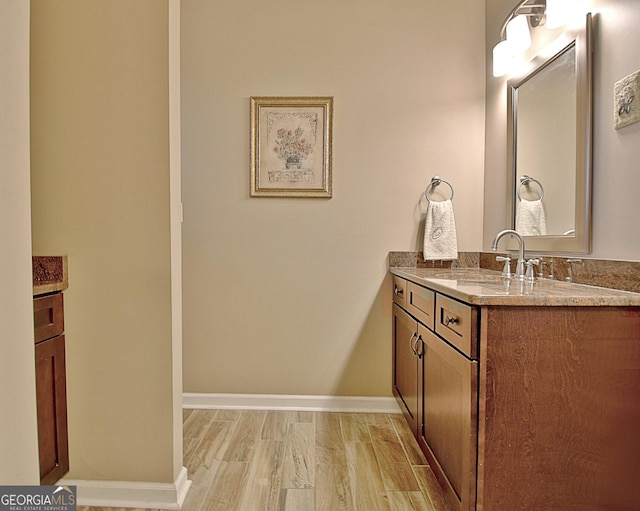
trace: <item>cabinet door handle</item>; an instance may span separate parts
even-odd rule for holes
[[[397,295],[403,295],[403,289],[399,288],[396,286],[394,286],[394,293]]]
[[[422,357],[424,353],[424,342],[421,336],[422,335],[419,335],[415,343],[415,348],[414,352],[418,358],[422,358]],[[417,348],[420,347],[420,349]]]
[[[410,338],[409,340],[409,344],[410,348],[414,354],[415,355],[417,355],[417,353],[414,347],[415,345],[414,341],[413,343],[414,338],[417,338],[417,332],[414,332]]]
[[[454,324],[458,323],[458,318],[454,316],[452,317],[446,316],[444,322],[445,326],[453,325]]]

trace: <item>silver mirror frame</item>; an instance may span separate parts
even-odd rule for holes
[[[517,203],[517,188],[516,153],[517,105],[514,100],[517,88],[529,78],[534,75],[574,44],[576,52],[576,99],[577,103],[576,118],[576,143],[575,236],[554,235],[525,237],[527,252],[587,254],[591,252],[592,232],[591,210],[592,200],[592,158],[593,116],[593,52],[592,15],[588,13],[583,27],[567,32],[565,36],[569,42],[561,50],[551,57],[536,57],[533,61],[533,70],[525,76],[509,80],[507,86],[507,159],[510,176],[509,203],[509,221],[511,228],[515,228],[515,214]],[[513,249],[514,245],[509,242],[507,248]]]

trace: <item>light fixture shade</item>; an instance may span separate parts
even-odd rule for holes
[[[546,0],[546,26],[550,29],[557,28],[570,22],[577,7],[577,3],[576,0]]]
[[[493,51],[493,77],[499,77],[505,75],[509,71],[513,57],[513,52],[508,40],[503,40],[494,46]]]
[[[506,29],[507,40],[513,51],[513,53],[519,53],[524,51],[531,46],[531,37],[527,20],[525,16],[519,15],[510,20],[507,24]]]

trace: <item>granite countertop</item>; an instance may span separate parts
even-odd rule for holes
[[[35,296],[64,290],[68,288],[68,273],[67,256],[32,256],[32,263],[33,285],[33,295]]]
[[[533,282],[520,281],[513,278],[509,279],[502,278],[501,272],[475,268],[464,268],[440,269],[408,267],[392,267],[389,272],[405,279],[473,305],[549,306],[640,306],[640,293],[636,293],[548,279],[539,279]]]

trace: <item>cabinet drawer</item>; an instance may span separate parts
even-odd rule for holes
[[[393,276],[393,301],[399,305],[404,308],[406,307],[406,291],[407,281],[397,276]]]
[[[49,339],[63,333],[64,327],[63,296],[61,292],[55,294],[34,298],[34,330],[36,343]]]
[[[455,347],[462,352],[471,358],[477,358],[477,311],[475,308],[439,294],[436,295],[436,312],[435,331]]]
[[[431,290],[423,287],[411,282],[406,282],[406,309],[412,314],[421,322],[430,329],[433,330],[434,328],[435,292]]]

